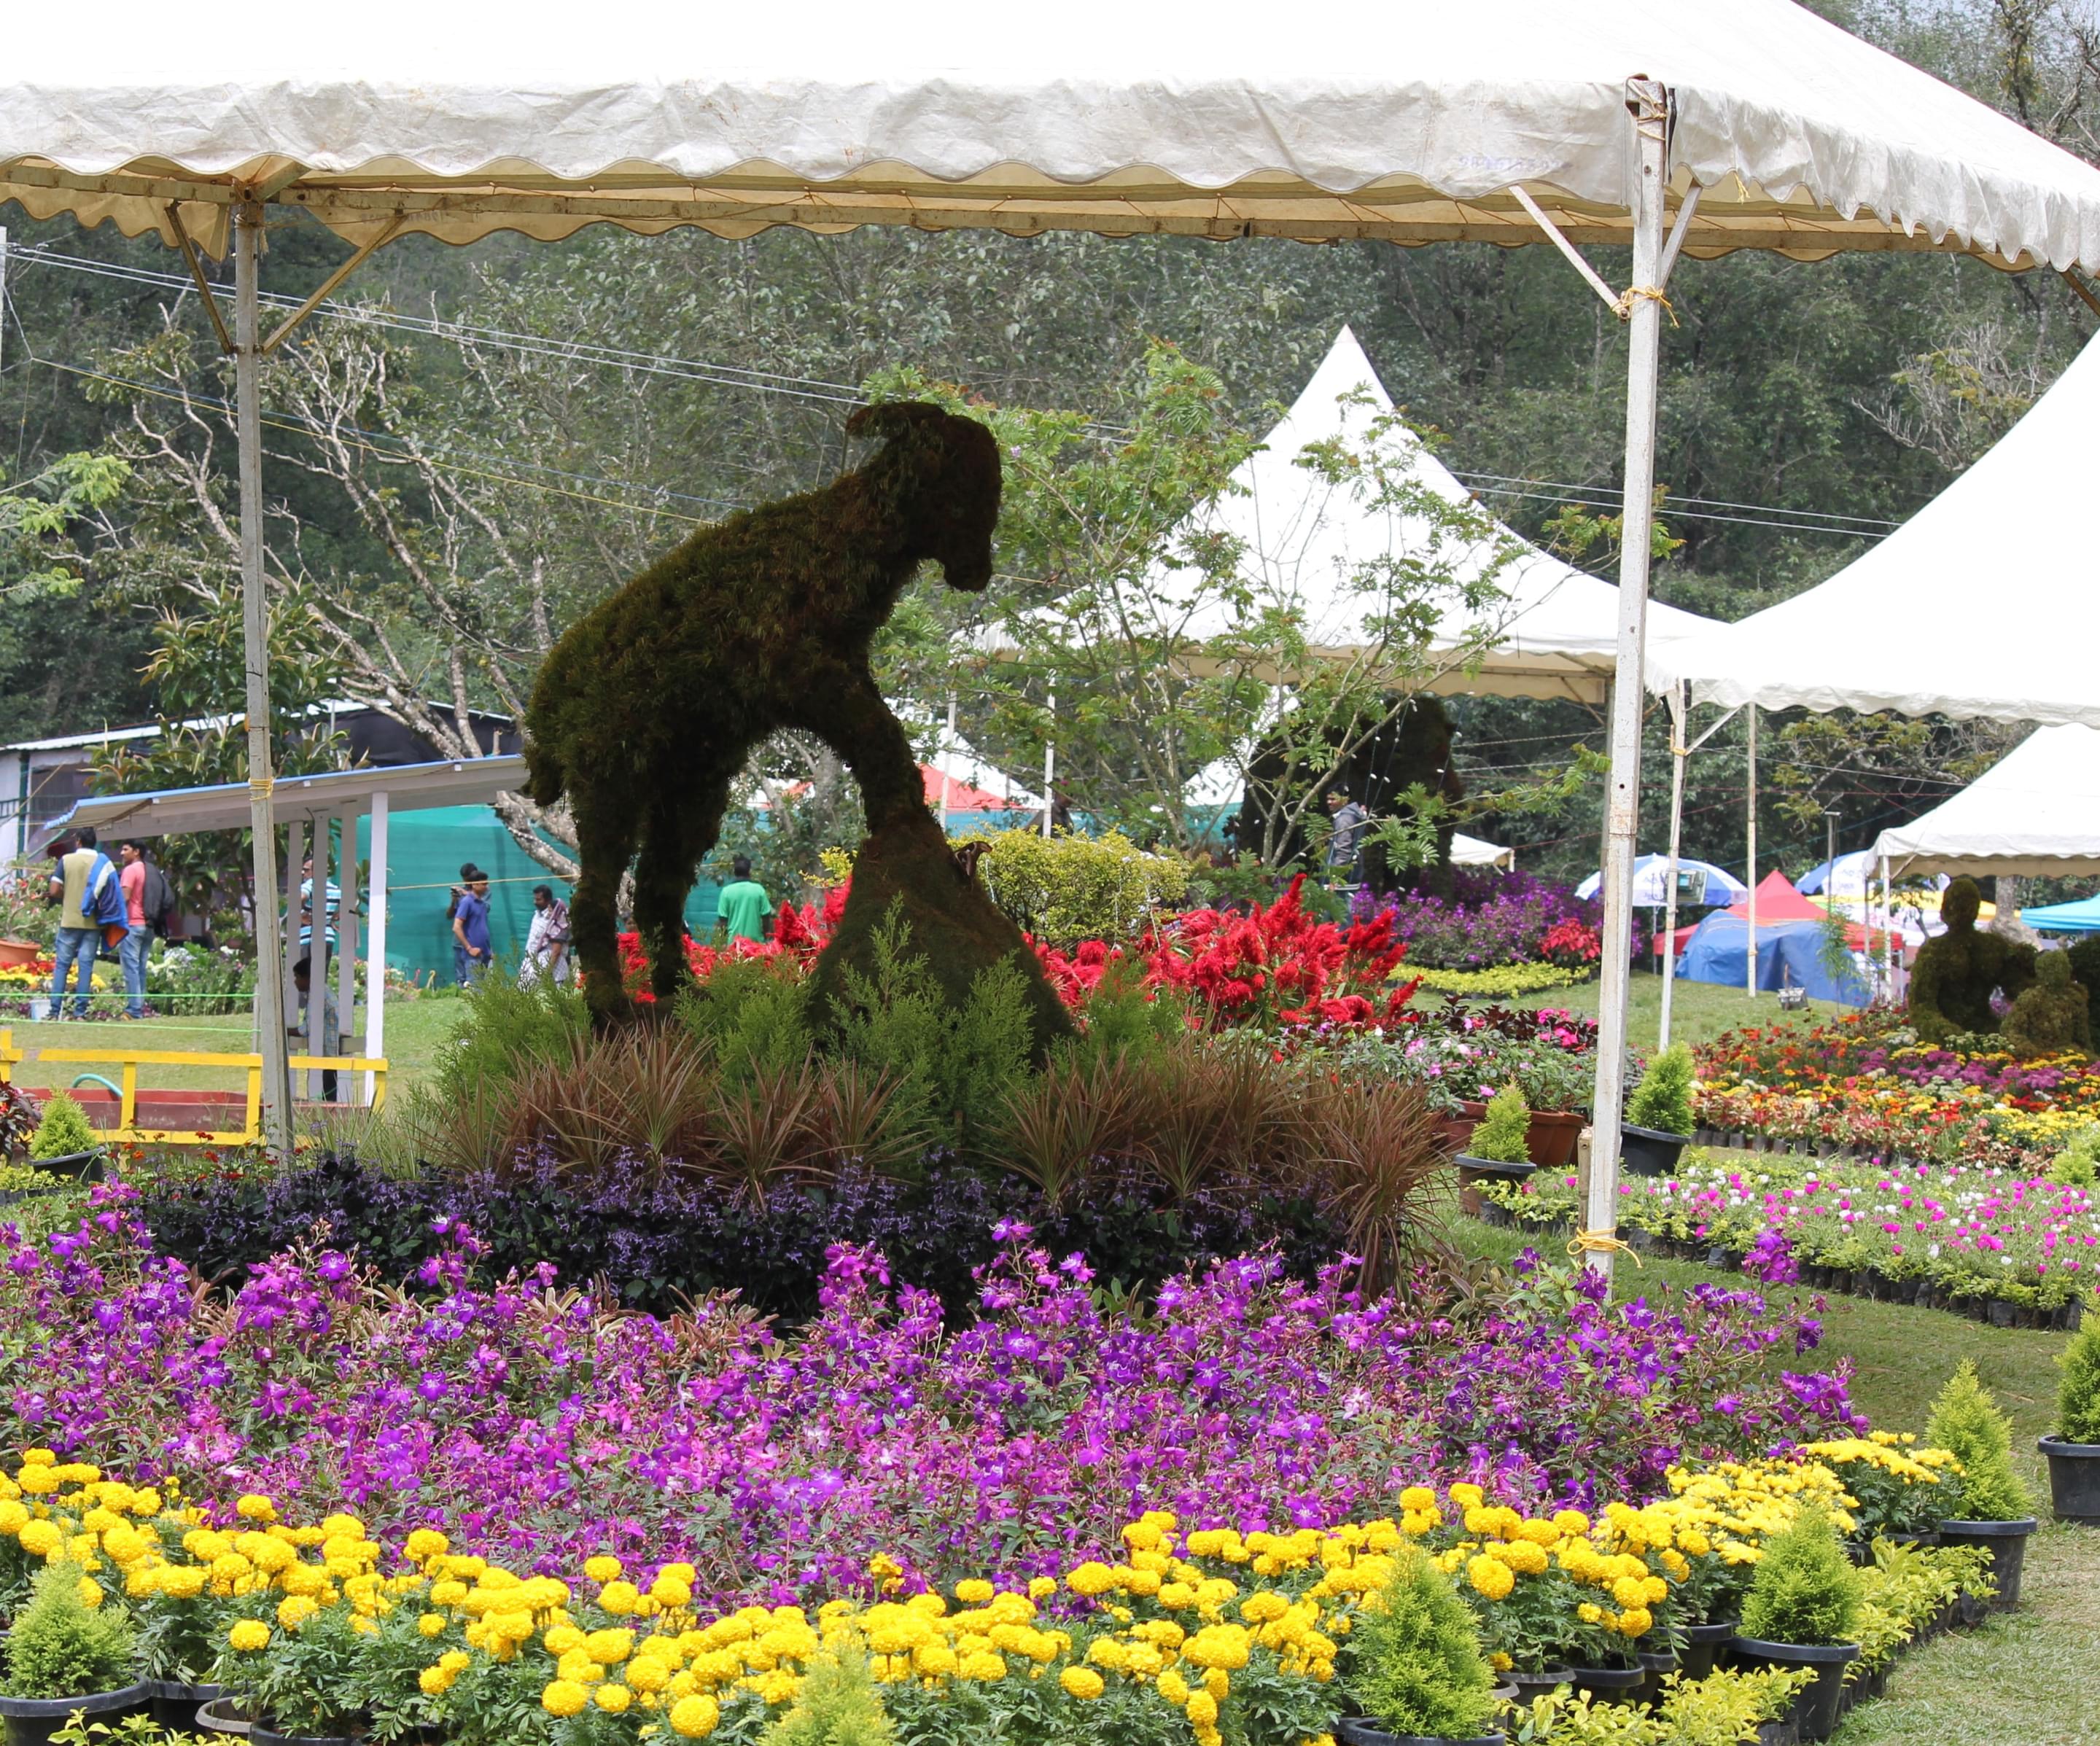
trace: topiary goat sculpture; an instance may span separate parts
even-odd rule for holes
[[[717,841],[733,783],[757,745],[780,729],[806,730],[832,747],[852,769],[864,798],[871,842],[911,842],[920,877],[951,880],[917,906],[936,917],[957,906],[998,914],[946,855],[908,738],[885,703],[869,668],[871,640],[923,561],[939,562],[949,587],[976,593],[988,585],[1002,482],[999,448],[986,425],[929,404],[898,402],[857,411],[846,430],[885,439],[867,462],[823,489],[750,510],[700,530],[578,621],[556,644],[539,674],[527,716],[527,793],[543,806],[568,798],[581,864],[571,906],[573,938],[594,1023],[600,1030],[635,1016],[618,964],[616,896],[622,874],[635,853],[634,915],[658,999],[670,998],[690,974],[682,946],[684,905],[701,862]],[[1026,946],[1008,924],[994,957]]]

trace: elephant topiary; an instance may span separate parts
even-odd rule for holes
[[[1070,1025],[1024,939],[955,861],[925,802],[922,778],[906,732],[886,705],[869,669],[871,641],[924,561],[939,562],[948,586],[975,593],[988,585],[1002,482],[998,445],[985,425],[925,403],[897,403],[862,408],[846,430],[885,439],[867,462],[823,489],[743,513],[698,531],[576,623],[554,646],[539,674],[526,718],[529,795],[544,806],[568,799],[581,865],[571,905],[573,939],[594,1026],[602,1030],[635,1016],[617,959],[616,891],[635,851],[634,914],[657,999],[668,999],[690,977],[682,945],[684,905],[701,861],[716,842],[734,783],[755,747],[778,730],[804,729],[831,746],[855,774],[871,830],[839,933],[818,966],[818,989],[836,988],[839,960],[865,953],[875,920],[901,897],[914,944],[945,985],[964,990],[980,968],[1015,956],[1026,975],[1039,1043]]]

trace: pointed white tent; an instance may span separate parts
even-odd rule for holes
[[[1821,584],[1736,623],[1656,648],[1647,679],[1652,690],[1683,679],[1696,702],[2008,720],[2100,725],[2100,692],[2091,660],[2100,560],[2091,528],[2092,434],[2100,427],[2100,341],[2089,344],[2012,430],[1895,532]]]
[[[1200,588],[1189,571],[1154,571],[1146,593],[1166,606],[1143,634],[1162,642],[1195,644],[1227,636],[1267,611],[1295,616],[1316,659],[1344,661],[1373,642],[1384,597],[1361,567],[1405,554],[1443,562],[1459,584],[1489,574],[1505,598],[1480,613],[1465,609],[1454,585],[1445,623],[1427,655],[1432,665],[1452,662],[1485,627],[1496,644],[1479,666],[1449,667],[1427,687],[1439,694],[1557,698],[1599,704],[1610,684],[1617,654],[1618,589],[1500,528],[1480,544],[1457,547],[1422,520],[1362,501],[1361,494],[1300,463],[1308,449],[1321,443],[1361,443],[1372,421],[1393,406],[1352,331],[1345,326],[1286,415],[1232,475],[1226,492],[1193,514],[1183,533],[1231,536],[1243,550],[1233,590]],[[1401,432],[1412,480],[1451,503],[1466,503],[1471,495],[1420,440]],[[1651,650],[1709,628],[1714,621],[1654,602],[1646,616]],[[995,632],[980,644],[996,647],[1011,640]]]
[[[2040,729],[1975,781],[1914,822],[1881,832],[1874,848],[1895,877],[1933,873],[2067,877],[2100,872],[2100,730],[2071,723]]]

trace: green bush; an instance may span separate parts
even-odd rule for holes
[[[1488,1102],[1486,1116],[1477,1124],[1465,1147],[1466,1154],[1485,1161],[1510,1163],[1530,1162],[1527,1138],[1530,1114],[1519,1086],[1513,1081],[1498,1091]]]
[[[1393,1576],[1359,1613],[1350,1638],[1349,1691],[1382,1728],[1393,1733],[1462,1739],[1478,1735],[1493,1707],[1494,1677],[1483,1653],[1473,1613],[1445,1575],[1419,1550],[1407,1550]]]
[[[2059,1382],[2056,1433],[2067,1442],[2100,1445],[2100,1321],[2085,1324],[2057,1360],[2062,1375]]]
[[[778,959],[723,958],[707,977],[681,994],[677,1017],[708,1047],[723,1085],[741,1089],[761,1073],[778,1073],[796,1066],[810,1056],[814,1047],[806,986],[791,969],[783,974]]]
[[[1508,999],[1552,989],[1569,986],[1592,980],[1589,972],[1542,961],[1499,966],[1478,970],[1454,970],[1402,964],[1401,980],[1418,980],[1423,990],[1435,993]]]
[[[28,1150],[32,1161],[77,1154],[88,1151],[97,1144],[96,1135],[81,1106],[64,1091],[54,1091],[50,1096]]]
[[[448,1043],[440,1051],[434,1076],[438,1095],[447,1104],[463,1101],[487,1089],[505,1086],[543,1064],[570,1059],[579,1044],[589,1037],[589,1017],[581,992],[545,979],[523,988],[506,976],[492,972],[464,996],[465,1010]]]
[[[2023,1519],[2031,1513],[2032,1503],[2025,1486],[2013,1468],[2010,1456],[2011,1424],[1981,1382],[1973,1360],[1964,1359],[1935,1400],[1927,1424],[1927,1442],[1954,1453],[1962,1466],[1956,1497],[1960,1519],[1993,1521]]]
[[[809,1662],[792,1704],[759,1735],[759,1746],[891,1746],[895,1731],[871,1672],[865,1651],[856,1639],[834,1640]]]
[[[1855,1642],[1865,1589],[1861,1573],[1849,1560],[1829,1518],[1818,1510],[1804,1510],[1785,1530],[1767,1540],[1742,1606],[1740,1634],[1747,1638],[1808,1647]]]
[[[2054,1156],[2047,1174],[2048,1179],[2058,1185],[2088,1188],[2100,1186],[2100,1123],[2079,1128],[2070,1137],[2064,1147]]]
[[[36,1577],[33,1598],[15,1620],[7,1646],[7,1695],[46,1700],[120,1690],[133,1682],[135,1642],[130,1621],[119,1604],[103,1602],[99,1585],[92,1587],[97,1603],[89,1605],[90,1581],[77,1564],[64,1562],[49,1565]]]
[[[1145,853],[1118,832],[1096,837],[1069,833],[1045,839],[1039,832],[1012,829],[994,834],[979,873],[991,901],[1018,926],[1039,940],[1065,947],[1088,937],[1118,941],[1132,936],[1149,911],[1177,906],[1187,893],[1190,869],[1179,859]]]
[[[1660,1053],[1650,1064],[1627,1107],[1627,1119],[1634,1125],[1688,1138],[1692,1131],[1693,1119],[1691,1096],[1695,1068],[1690,1051],[1683,1043],[1675,1043]]]

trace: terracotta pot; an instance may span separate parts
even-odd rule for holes
[[[1587,1117],[1580,1111],[1533,1111],[1530,1114],[1525,1141],[1533,1163],[1542,1168],[1559,1171],[1572,1167],[1580,1133],[1587,1122]],[[1485,1118],[1486,1104],[1469,1100],[1463,1104],[1464,1115],[1470,1125]]]
[[[0,968],[24,968],[33,965],[43,953],[43,949],[33,942],[10,939],[0,939]]]

